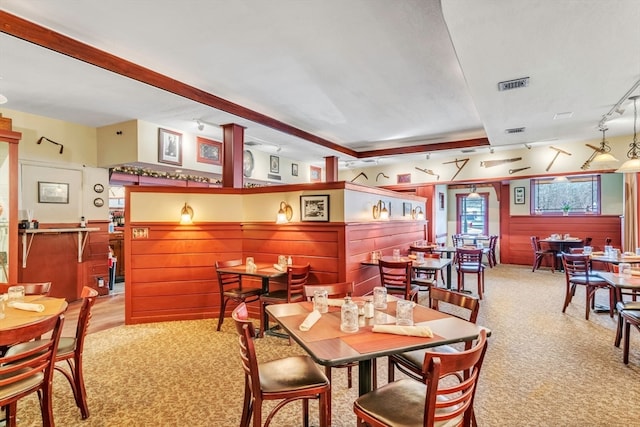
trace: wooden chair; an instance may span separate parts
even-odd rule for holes
[[[476,323],[480,305],[477,297],[440,288],[432,288],[431,292],[431,308],[436,310],[445,312],[473,323]],[[391,355],[388,358],[388,383],[393,382],[395,378],[394,367],[406,375],[419,381],[424,381],[422,366],[427,351],[434,352],[454,353],[458,351],[455,348],[448,345],[444,345],[433,348],[422,349]],[[470,341],[464,344],[466,349],[471,348],[472,342]],[[447,305],[454,306],[459,309],[451,310],[446,308]],[[462,316],[462,312],[466,313],[466,318]]]
[[[455,258],[458,281],[457,286],[457,292],[464,291],[465,274],[475,274],[477,277],[477,286],[479,298],[482,299],[484,290],[484,273],[485,267],[482,263],[483,253],[483,249],[473,249],[457,248]]]
[[[460,247],[464,246],[464,240],[461,234],[455,234],[453,235],[452,236],[452,242],[454,247]]]
[[[84,343],[91,316],[91,310],[98,295],[98,291],[85,285],[81,293],[82,303],[79,313],[76,328],[76,334],[72,337],[60,337],[56,352],[54,368],[65,376],[71,386],[76,404],[81,411],[82,419],[87,419],[89,415],[86,392],[83,374],[83,353]],[[33,341],[25,343],[19,344],[10,348],[6,354],[12,354],[39,345],[38,341]],[[66,362],[66,364],[58,364],[58,362]]]
[[[575,293],[576,287],[579,285],[585,286],[586,301],[585,314],[585,319],[589,320],[590,309],[594,307],[595,303],[595,294],[598,289],[606,289],[609,291],[610,301],[609,313],[612,318],[615,304],[615,289],[600,277],[591,273],[590,262],[590,256],[581,254],[565,254],[562,256],[565,273],[566,283],[566,290],[564,303],[562,311],[564,314]]]
[[[244,372],[245,384],[243,410],[240,427],[248,427],[253,415],[253,427],[262,427],[263,410],[263,400],[281,400],[272,411],[268,413],[264,425],[268,425],[277,411],[290,402],[302,399],[303,425],[308,427],[309,399],[319,399],[319,413],[320,425],[324,427],[330,425],[330,414],[328,410],[328,404],[330,389],[330,383],[327,377],[308,356],[293,356],[267,362],[258,363],[253,340],[255,336],[255,329],[248,317],[247,305],[243,301],[233,310],[232,315],[239,337],[240,355]]]
[[[265,309],[267,305],[288,303],[302,301],[304,300],[304,287],[307,283],[310,270],[310,263],[302,266],[288,266],[287,271],[287,285],[286,289],[280,289],[261,294],[259,298],[260,300],[260,319],[261,319],[259,336],[263,337],[265,330],[269,330],[268,315]]]
[[[488,246],[483,249],[483,252],[487,260],[489,267],[492,268],[496,266],[497,264],[496,249],[497,243],[499,236],[497,235],[490,235],[489,238]]]
[[[6,427],[16,427],[16,421],[17,401],[32,393],[37,392],[40,402],[43,426],[48,427],[54,425],[52,403],[52,384],[55,361],[54,353],[59,341],[64,319],[64,315],[50,317],[45,320],[5,330],[0,335],[0,346],[4,346],[19,343],[36,343],[20,350],[8,351],[0,359],[0,405],[5,411]],[[37,339],[41,337],[50,333],[50,337],[46,339]],[[12,350],[15,345],[8,349]]]
[[[51,289],[51,282],[36,282],[32,283],[17,283],[17,285],[24,286],[25,290],[25,295],[39,295],[48,296]],[[0,286],[0,293],[7,293],[9,287],[14,285],[3,283]]]
[[[223,273],[217,270],[220,268],[233,267],[244,264],[241,259],[222,261],[216,261],[215,264],[220,294],[221,304],[217,328],[219,332],[224,320],[227,305],[230,300],[237,303],[257,301],[262,291],[260,288],[243,288],[242,280],[242,276],[238,274]]]
[[[557,251],[547,248],[543,249],[539,240],[538,236],[531,236],[530,239],[534,257],[532,272],[535,272],[541,265],[543,258],[550,258],[551,271],[554,272],[556,268],[556,261]]]
[[[442,282],[443,286],[445,285],[444,277],[440,274],[440,270],[431,270],[427,271],[423,270],[414,270],[413,278],[412,279],[412,283],[419,286],[419,291],[429,291],[432,286],[437,286],[438,276]],[[428,252],[424,254],[424,259],[441,259],[441,254],[439,253]]]
[[[629,360],[630,340],[630,332],[631,326],[633,326],[640,331],[640,305],[636,302],[633,307],[619,311],[619,318],[624,332],[623,355],[623,360],[624,364],[628,364]],[[617,338],[616,346],[619,346],[619,339]]]
[[[407,300],[417,300],[419,287],[412,284],[412,261],[389,261],[379,260],[378,263],[380,275],[380,284],[387,289],[387,293],[399,296]]]
[[[482,329],[477,343],[472,349],[450,354],[427,351],[422,366],[423,383],[407,378],[393,382],[359,397],[354,403],[354,411],[357,417],[357,425],[374,427],[397,426],[472,425],[473,415],[473,405],[477,382],[487,346],[486,331]],[[456,375],[461,371],[469,372],[462,380],[449,383],[440,381],[450,375]]]

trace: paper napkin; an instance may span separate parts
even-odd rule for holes
[[[373,332],[393,334],[400,335],[412,336],[425,337],[433,337],[433,333],[429,327],[425,325],[415,326],[382,325],[374,325],[372,329]]]
[[[313,310],[305,319],[299,327],[300,331],[309,331],[314,324],[321,318],[321,313],[317,310]]]
[[[42,312],[46,309],[45,308],[44,305],[40,304],[33,303],[17,302],[12,302],[8,305],[14,308],[27,311]]]

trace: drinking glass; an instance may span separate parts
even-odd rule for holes
[[[23,301],[24,299],[25,294],[25,290],[24,286],[17,285],[19,286],[10,286],[8,289],[8,299],[12,301]]]
[[[377,309],[386,309],[387,307],[387,289],[384,287],[374,287],[374,307]]]
[[[396,260],[400,260],[400,250],[398,249],[393,249],[393,259]]]
[[[346,297],[344,303],[341,308],[341,323],[340,327],[341,331],[351,333],[359,331],[359,323],[358,306],[352,301],[350,297]]]
[[[5,302],[7,295],[5,294],[0,294],[0,319],[4,319],[5,317]]]
[[[592,252],[592,247],[590,246],[584,246],[583,249],[583,254],[588,255],[590,255]]]
[[[631,264],[629,263],[620,263],[619,266],[619,275],[623,277],[629,279],[632,277],[631,270]]]
[[[416,261],[419,265],[420,264],[424,263],[424,252],[416,252]]]
[[[403,326],[413,326],[413,309],[414,305],[413,301],[405,300],[398,300],[396,307],[396,325]]]
[[[323,289],[314,291],[314,296],[313,301],[314,305],[314,309],[321,313],[328,313],[328,294],[327,290]]]

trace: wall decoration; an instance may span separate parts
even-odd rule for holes
[[[291,172],[292,176],[298,176],[298,164],[294,163],[292,163],[291,168]]]
[[[279,173],[279,157],[274,155],[271,155],[270,158],[270,172],[273,173]]]
[[[160,128],[159,127],[158,148],[158,162],[180,166],[182,166],[182,134],[172,131]]]
[[[93,188],[96,193],[102,193],[104,190],[104,186],[102,184],[98,183],[99,184],[95,184]]]
[[[136,227],[132,228],[132,238],[135,239],[148,239],[149,237],[149,228],[147,227]]]
[[[455,164],[457,170],[456,172],[451,179],[451,181],[453,181],[466,165],[470,159],[469,158],[459,159],[456,158],[454,161],[445,162],[442,164]]]
[[[220,142],[214,141],[200,137],[197,137],[197,162],[218,165],[222,165],[222,143]]]
[[[353,178],[350,182],[355,182],[358,178],[362,176],[363,177],[367,180],[368,180],[368,176],[363,172],[361,172]]]
[[[390,177],[388,176],[382,172],[379,172],[376,176],[376,181],[377,183],[380,176],[381,176],[387,179]]]
[[[444,210],[445,208],[445,197],[444,193],[440,192],[438,194],[438,204],[439,210]]]
[[[321,168],[313,166],[310,166],[310,181],[313,182],[317,182],[321,181]]]
[[[314,195],[312,196],[300,196],[300,209],[301,221],[320,221],[329,222],[329,195]]]
[[[38,182],[38,203],[44,203],[67,204],[69,203],[69,183],[64,183]]]
[[[525,187],[514,187],[514,204],[525,204]]]
[[[547,173],[549,171],[557,158],[561,153],[567,155],[571,156],[572,155],[571,153],[561,149],[551,146],[549,146],[549,148],[556,151],[555,155],[551,161],[548,165],[546,169]]]
[[[397,182],[398,184],[405,183],[411,183],[411,174],[409,173],[405,174],[398,174],[397,177]]]
[[[516,157],[514,158],[499,159],[493,160],[481,161],[480,164],[481,167],[488,168],[497,166],[505,164],[522,160],[522,157]]]
[[[430,175],[435,176],[436,176],[436,180],[439,180],[439,175],[434,172],[433,170],[424,168],[415,167],[415,169]]]
[[[254,158],[252,152],[248,150],[244,150],[243,155],[243,176],[246,177],[251,177],[254,167]]]
[[[407,202],[403,202],[403,216],[408,217],[406,216],[410,217],[412,212],[412,204]]]
[[[99,198],[95,198],[93,201],[94,206],[98,207],[102,207],[104,204],[104,200],[105,199],[97,197]]]

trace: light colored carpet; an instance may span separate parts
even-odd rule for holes
[[[482,301],[478,323],[490,328],[492,332],[476,398],[476,412],[480,426],[619,426],[640,425],[640,335],[634,330],[629,366],[622,364],[622,350],[613,346],[615,321],[606,314],[593,314],[588,322],[584,318],[584,291],[580,288],[565,315],[561,313],[564,290],[564,275],[547,271],[530,272],[530,268],[500,265],[486,272],[486,298]],[[89,335],[85,346],[85,374],[91,414],[89,419],[82,421],[66,382],[59,374],[54,377],[54,410],[56,424],[60,426],[237,426],[240,418],[243,387],[235,330],[230,319],[225,320],[222,332],[215,332],[216,321],[212,319],[119,327]],[[346,369],[333,372],[333,426],[355,426],[351,403],[357,396],[357,388],[346,389]],[[257,351],[262,360],[305,353],[284,339],[269,337],[257,341]],[[41,426],[37,398],[28,398],[19,402],[19,426]],[[292,404],[275,419],[273,427],[301,426],[299,404]],[[386,358],[379,361],[379,384],[386,384]],[[317,405],[311,405],[312,421],[317,424]],[[474,289],[475,281],[469,280],[468,288]]]

